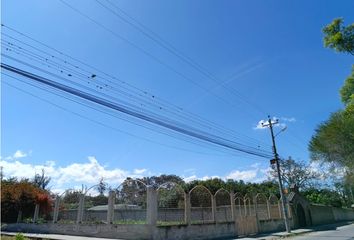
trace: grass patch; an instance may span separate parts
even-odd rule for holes
[[[112,223],[114,224],[146,224],[148,223],[144,220],[117,220]]]
[[[14,236],[1,235],[1,240],[30,240],[30,239],[25,237],[23,234],[19,233],[18,233]]]
[[[66,220],[62,219],[58,221],[57,222],[57,223],[62,224],[74,224],[77,222],[72,220]]]
[[[183,225],[187,224],[183,221],[158,221],[157,224],[157,226],[175,226]]]

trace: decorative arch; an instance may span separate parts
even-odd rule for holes
[[[212,209],[213,195],[209,189],[202,185],[198,185],[194,187],[189,191],[190,198],[191,212],[191,218],[192,222],[197,222],[201,223],[210,222],[213,220]]]
[[[171,181],[167,182],[166,182],[160,185],[157,189],[158,192],[161,189],[166,188],[170,188],[170,187],[174,188],[178,188],[182,190],[184,193],[184,191],[183,187],[179,184],[174,182],[169,182]]]
[[[213,195],[209,189],[203,185],[197,185],[193,187],[189,192],[190,195],[195,189],[201,188],[205,190],[212,196],[213,196]]]
[[[230,197],[230,192],[223,188],[221,188],[217,190],[214,195],[215,203],[215,221],[220,222],[232,221],[231,208],[231,203],[232,199]]]
[[[234,197],[236,212],[236,216],[238,217],[242,217],[244,214],[244,197],[241,193],[237,192],[238,193],[235,193]]]
[[[185,220],[185,208],[186,194],[183,188],[180,184],[173,182],[166,182],[162,184],[157,188],[158,208],[158,222],[179,222],[183,223]]]
[[[268,199],[269,205],[270,218],[273,219],[280,219],[281,217],[281,210],[280,201],[278,197],[276,195],[272,194],[271,194]]]
[[[146,222],[147,193],[147,189],[148,187],[146,183],[138,179],[129,178],[125,180],[114,189],[115,193],[114,213],[114,217],[113,222],[123,223],[133,221]]]
[[[245,193],[244,200],[244,214],[245,216],[249,216],[254,214],[253,203],[254,203],[253,199],[251,195],[247,193],[246,195]]]
[[[261,193],[258,193],[255,197],[256,210],[258,218],[262,220],[268,219],[270,218],[269,209],[269,204],[268,199],[265,194]]]

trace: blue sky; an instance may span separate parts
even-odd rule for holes
[[[338,91],[351,70],[352,56],[339,54],[323,47],[321,28],[337,17],[343,17],[346,23],[353,23],[353,1],[277,1],[114,1],[116,5],[156,34],[213,75],[217,81],[212,80],[161,47],[143,34],[102,7],[95,1],[70,1],[71,5],[86,14],[106,28],[99,27],[58,1],[28,1],[4,0],[2,4],[2,22],[7,25],[99,69],[118,77],[131,84],[188,111],[243,135],[270,145],[269,130],[256,128],[257,124],[269,114],[278,118],[289,128],[277,137],[278,148],[280,155],[308,161],[307,145],[317,125],[328,118],[329,114],[342,107]],[[1,155],[5,176],[31,177],[43,167],[53,178],[52,189],[96,183],[102,175],[112,185],[116,185],[127,176],[141,176],[165,173],[178,175],[190,179],[216,176],[255,181],[264,180],[264,174],[269,165],[269,160],[229,151],[206,144],[202,146],[189,142],[190,138],[180,136],[176,139],[103,114],[37,89],[2,75],[1,96]],[[4,81],[22,90],[116,129],[108,128],[56,107],[7,85]],[[117,37],[112,32],[121,35],[137,48]],[[175,71],[196,82],[201,88],[192,83]],[[231,88],[236,90],[237,94],[229,94]],[[246,141],[246,137],[242,137],[240,141]]]

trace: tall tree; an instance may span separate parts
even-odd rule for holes
[[[346,79],[344,84],[340,90],[341,99],[343,103],[347,106],[350,104],[354,104],[354,66],[353,64],[351,75]]]
[[[46,189],[48,185],[51,180],[51,178],[45,175],[45,173],[44,169],[42,169],[42,173],[40,174],[35,174],[33,181],[33,184],[38,187],[44,190],[46,190]]]
[[[295,161],[290,157],[284,160],[283,159],[279,161],[281,172],[281,176],[286,186],[290,186],[294,183],[300,189],[305,189],[314,186],[315,182],[319,179],[320,175],[317,171],[314,171],[310,164],[307,164],[303,161]],[[272,178],[277,178],[277,169],[273,169],[269,171]]]
[[[99,193],[100,196],[103,196],[106,191],[108,187],[108,184],[105,182],[104,181],[103,177],[102,177],[99,182],[96,188]]]
[[[312,138],[309,145],[309,149],[311,154],[311,158],[316,161],[320,161],[329,163],[334,166],[345,167],[350,172],[354,171],[354,105],[348,107],[345,111],[339,111],[332,114],[328,120],[321,124],[319,126],[316,130],[315,134]]]
[[[354,55],[354,24],[349,25],[347,26],[343,26],[343,20],[342,18],[338,18],[336,19],[335,19],[329,24],[323,28],[323,33],[325,34],[324,39],[324,43],[325,47],[331,48],[334,49],[339,52],[346,52],[351,54]]]
[[[347,196],[344,197],[353,196],[354,187],[353,181],[350,180],[354,174],[354,88],[354,66],[353,66],[351,75],[346,79],[344,84],[340,91],[341,99],[344,105],[344,109],[331,114],[329,119],[318,126],[309,143],[309,149],[312,160],[326,162],[332,164],[333,167],[341,167],[342,171],[344,174],[342,181],[343,188],[347,191],[343,191]],[[347,26],[343,26],[343,19],[338,18],[324,28],[323,31],[325,35],[323,40],[326,47],[331,48],[338,52],[345,52],[354,55],[354,24]],[[351,198],[354,204],[353,197]]]

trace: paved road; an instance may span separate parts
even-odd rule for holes
[[[336,227],[336,228],[319,231],[309,233],[299,236],[291,237],[286,239],[297,240],[354,240],[354,224],[349,224],[351,225],[347,225]]]
[[[354,223],[352,222],[350,223],[339,223],[327,225],[319,226],[311,229],[297,229],[292,231],[292,234],[300,234],[302,235],[291,237],[287,236],[288,234],[284,232],[275,233],[261,236],[257,236],[244,238],[238,238],[234,240],[273,240],[277,239],[296,240],[354,240]],[[28,237],[49,239],[56,240],[117,240],[119,239],[98,238],[94,238],[79,236],[73,236],[53,234],[31,234],[25,233],[24,235]],[[9,235],[15,235],[15,233],[2,232],[2,234]]]
[[[54,234],[45,234],[27,233],[21,233],[26,237],[28,237],[36,239],[41,239],[60,240],[120,240],[118,239],[100,238],[91,237],[77,236],[66,235]],[[2,232],[3,235],[11,236],[15,236],[16,234],[17,233],[9,232]]]

